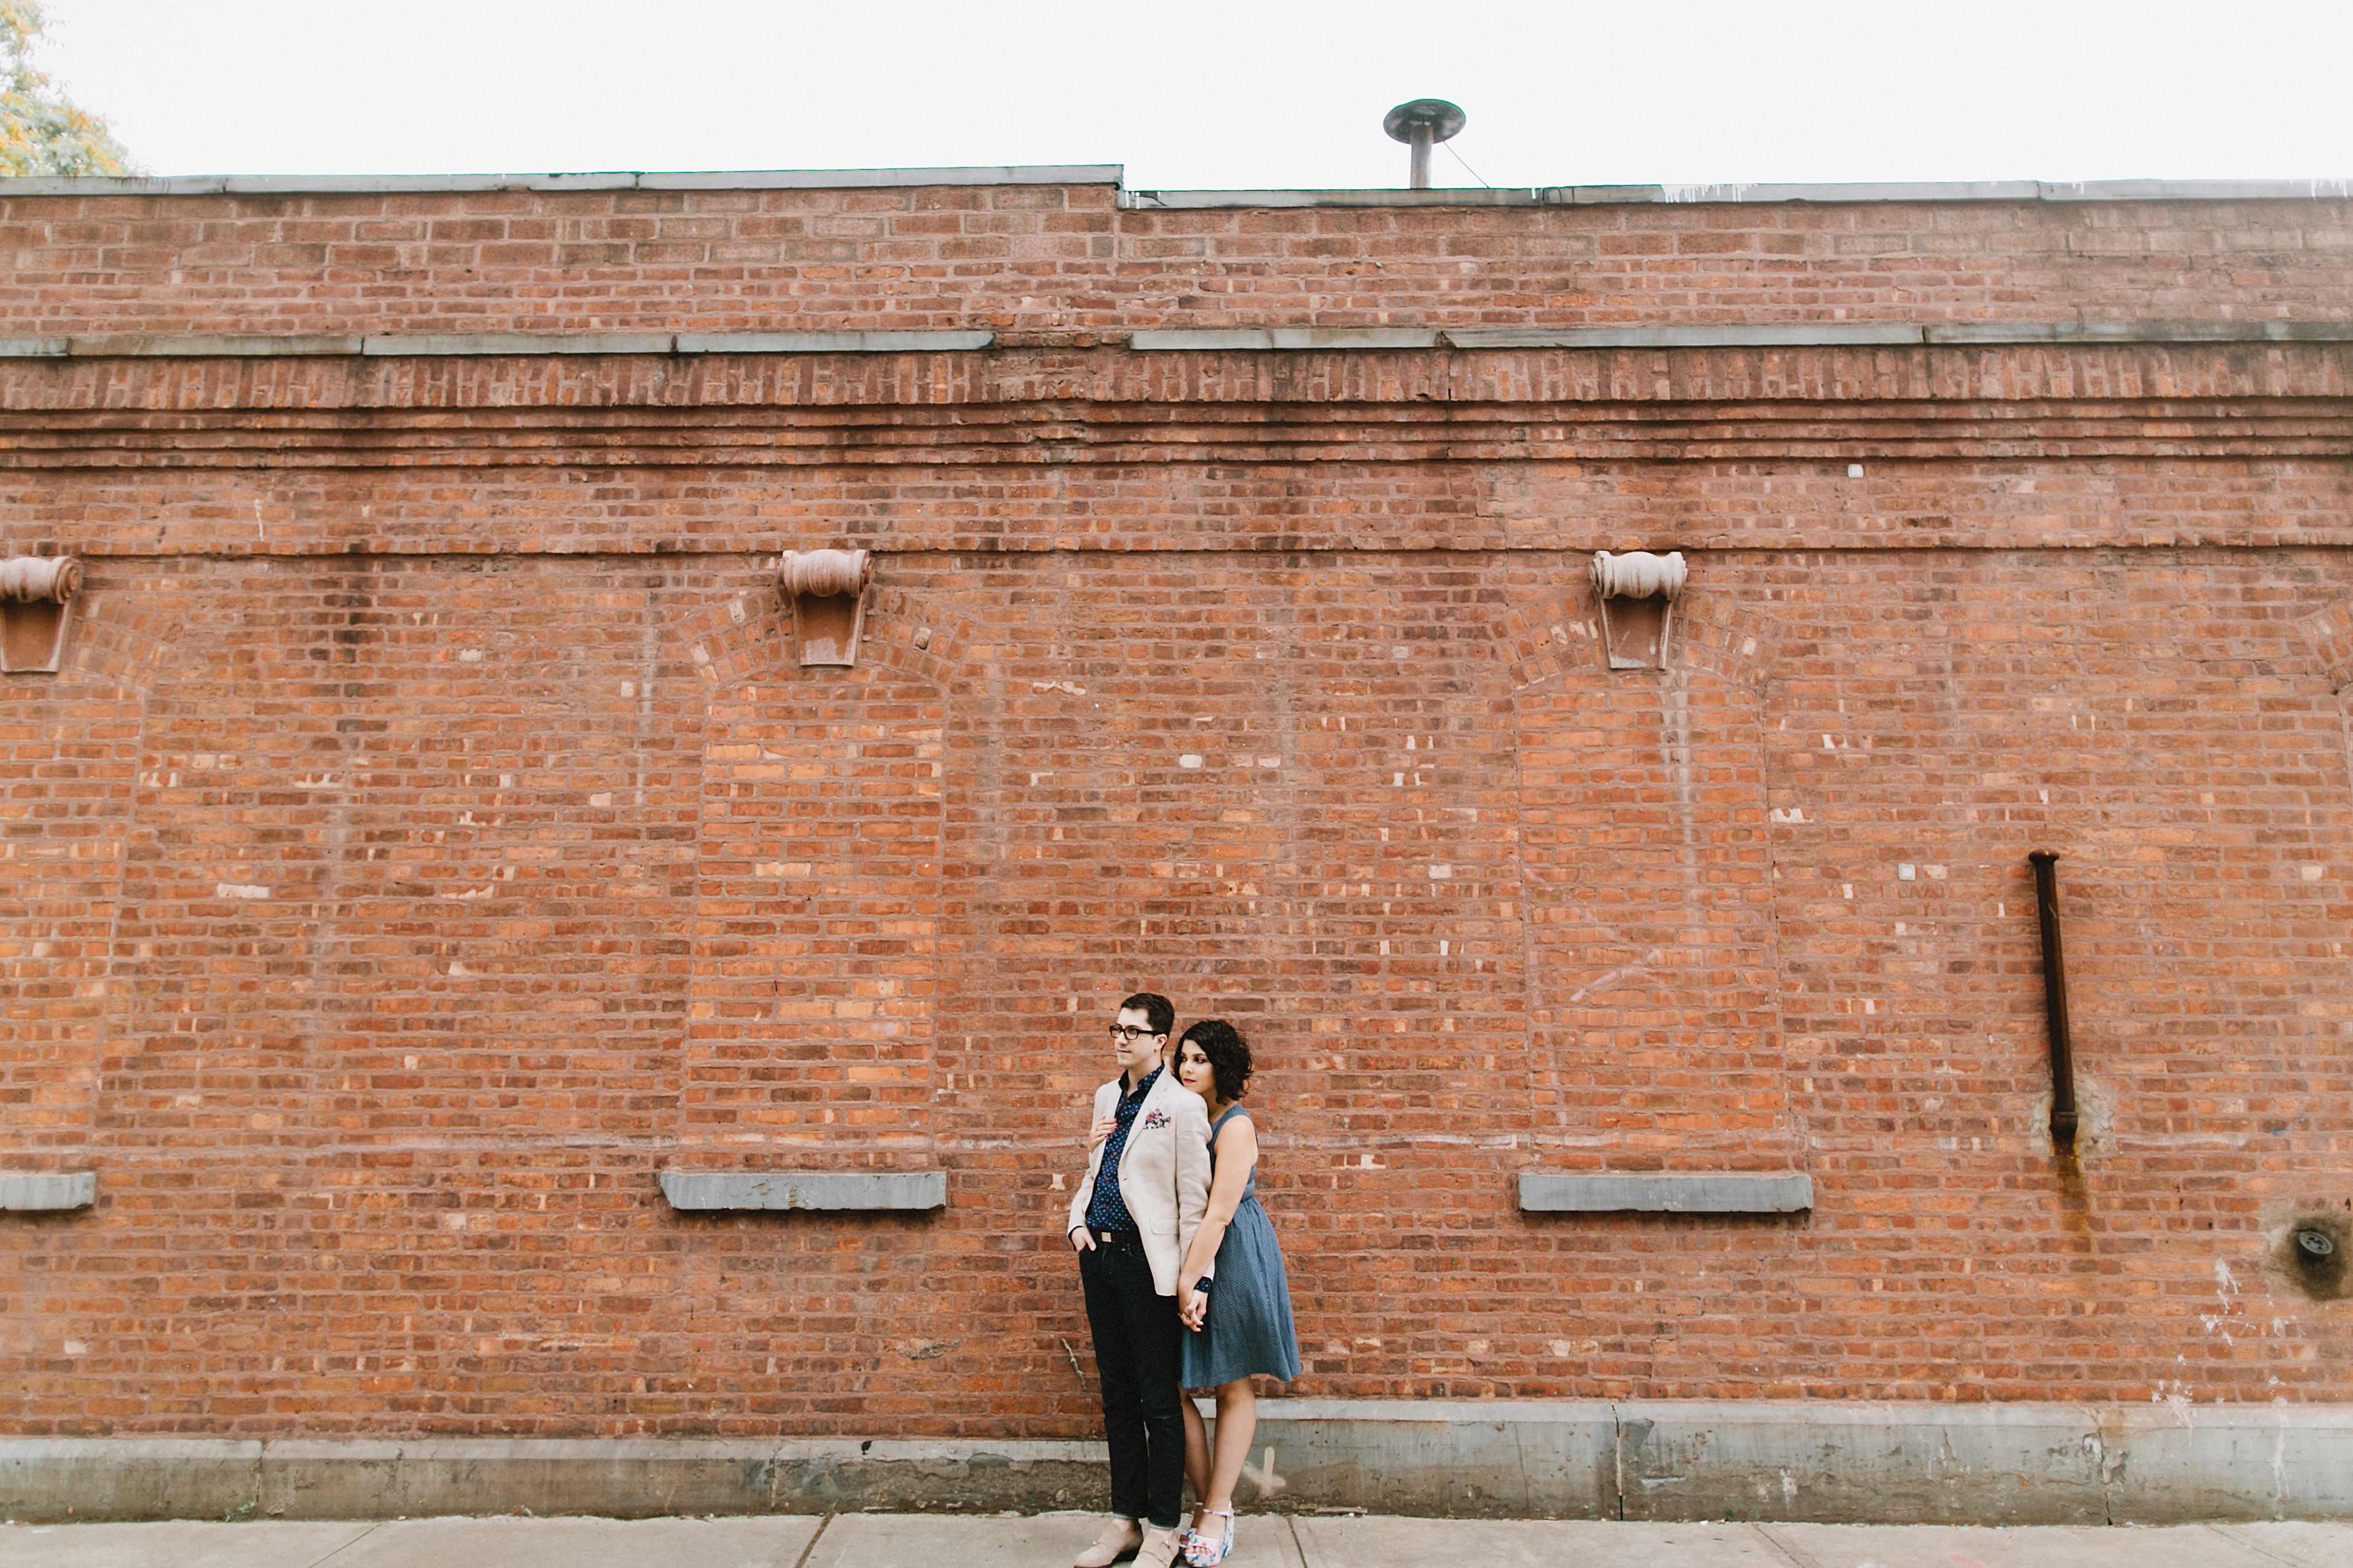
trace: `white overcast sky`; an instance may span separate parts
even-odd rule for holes
[[[2353,175],[2353,0],[2189,5],[2168,0],[1926,0],[1824,4],[1513,4],[1506,0],[1098,4],[820,0],[47,0],[52,38],[39,63],[79,103],[105,116],[144,168],[158,174],[716,169],[1074,163],[1124,163],[1133,189],[1402,184],[1406,154],[1378,130],[1384,110],[1412,96],[1450,97],[1470,115],[1453,150],[1493,185],[1917,179],[2337,176]],[[1479,184],[1441,149],[1435,184]]]

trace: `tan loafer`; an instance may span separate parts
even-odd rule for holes
[[[1105,1568],[1138,1552],[1145,1542],[1145,1532],[1138,1521],[1113,1518],[1093,1543],[1073,1560],[1073,1568]]]
[[[1169,1568],[1177,1556],[1179,1546],[1179,1531],[1172,1528],[1167,1530],[1154,1529],[1146,1531],[1135,1560],[1136,1568]]]

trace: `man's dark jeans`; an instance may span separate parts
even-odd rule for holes
[[[1109,1453],[1113,1513],[1171,1530],[1180,1522],[1184,1478],[1184,1437],[1178,1383],[1182,1329],[1175,1297],[1156,1294],[1147,1258],[1133,1239],[1080,1253],[1085,1303],[1094,1342]]]

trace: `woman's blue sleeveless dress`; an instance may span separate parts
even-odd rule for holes
[[[1257,1373],[1290,1382],[1298,1376],[1299,1362],[1285,1268],[1271,1223],[1255,1196],[1255,1169],[1218,1252],[1204,1329],[1183,1333],[1181,1384],[1187,1388],[1209,1389]],[[1210,1130],[1213,1150],[1219,1128],[1243,1110],[1238,1105],[1229,1109]]]

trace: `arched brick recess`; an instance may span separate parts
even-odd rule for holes
[[[930,1149],[948,720],[948,660],[965,646],[960,625],[901,590],[878,585],[854,668],[801,668],[793,654],[787,610],[774,592],[741,595],[715,612],[721,626],[690,643],[689,657],[708,681],[690,992],[682,1058],[679,1131],[681,1146],[740,1164],[900,1164]]]
[[[798,668],[790,635],[790,618],[770,570],[761,586],[742,592],[689,619],[681,629],[689,659],[713,690],[759,676],[766,677],[786,667]],[[962,616],[928,597],[880,581],[871,589],[862,647],[889,645],[892,659],[944,686],[953,668],[980,649]],[[887,556],[878,562],[878,574],[890,571]]]
[[[2343,601],[2328,606],[2306,618],[2304,628],[2316,664],[2327,678],[2333,691],[2341,693],[2353,685],[2353,601]]]
[[[1593,588],[1580,570],[1568,591],[1523,604],[1498,628],[1498,652],[1509,658],[1520,776],[1520,837],[1529,949],[1529,1017],[1535,1149],[1545,1164],[1707,1169],[1788,1166],[1798,1161],[1779,1015],[1760,680],[1768,630],[1712,591],[1702,566],[1678,606],[1666,671],[1613,671],[1604,668]]]
[[[2348,783],[2353,783],[2353,600],[2341,600],[2307,617],[2304,628],[2315,661],[2336,699],[2347,763]]]
[[[1515,605],[1498,621],[1493,638],[1498,656],[1507,661],[1514,690],[1552,676],[1602,665],[1597,604],[1580,561],[1573,558],[1563,568],[1573,583],[1563,591],[1526,599]],[[1759,687],[1771,662],[1772,626],[1765,620],[1701,585],[1677,603],[1670,664],[1711,672],[1740,686]]]
[[[90,1138],[100,1062],[109,1032],[113,949],[125,852],[132,831],[148,681],[171,645],[173,628],[164,615],[143,605],[136,590],[101,561],[90,563],[62,668],[56,673],[0,677],[0,1161],[20,1156],[38,1163],[83,1148]]]
[[[688,671],[662,667],[665,598],[677,590],[675,569],[648,560],[582,573],[559,561],[361,556],[322,562],[211,563],[190,576],[187,626],[151,698],[117,945],[120,1028],[109,1045],[100,1124],[111,1142],[204,1152],[233,1129],[279,1148],[609,1138],[675,1095],[674,1049],[640,1043],[676,1025],[684,994],[672,945],[689,858],[699,745],[676,736]],[[202,1201],[228,1203],[227,1176]]]

